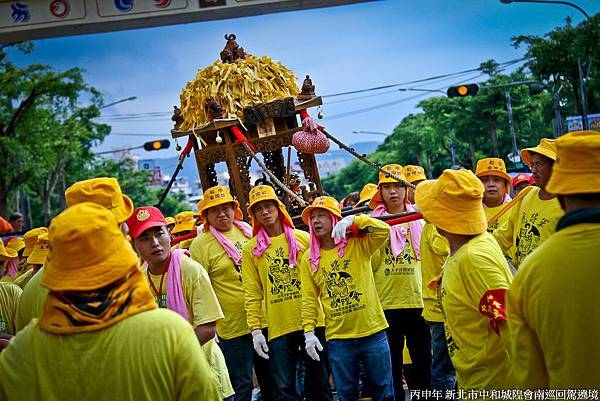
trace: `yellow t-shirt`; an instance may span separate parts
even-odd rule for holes
[[[506,388],[506,380],[509,366],[508,353],[499,335],[492,329],[489,318],[483,315],[479,308],[480,302],[487,291],[508,288],[512,279],[511,273],[500,248],[490,233],[485,232],[473,238],[448,258],[444,270],[441,287],[442,306],[445,318],[446,338],[451,359],[456,371],[458,385],[462,389],[493,389]]]
[[[524,261],[507,295],[511,352],[511,365],[512,387],[556,389],[597,389],[600,384],[600,372],[598,365],[600,358],[599,334],[600,330],[600,309],[598,305],[598,283],[600,279],[600,266],[597,258],[600,242],[600,224],[583,223],[566,227],[555,233]]]
[[[420,245],[423,294],[423,304],[424,302],[423,317],[430,322],[444,322],[443,314],[439,303],[438,292],[427,287],[428,282],[441,274],[443,265],[450,253],[449,243],[443,236],[438,233],[434,225],[430,223],[426,223],[423,229]]]
[[[174,312],[162,309],[155,309],[134,315],[107,328],[98,331],[67,335],[57,335],[40,330],[36,318],[12,339],[10,346],[0,354],[0,399],[11,401],[42,401],[85,400],[103,401],[124,400],[148,401],[163,400],[194,401],[199,400],[218,401],[222,399],[213,380],[204,354],[190,325]]]
[[[269,327],[268,334],[270,340],[292,332],[302,330],[301,305],[302,306],[300,272],[298,266],[289,266],[289,250],[285,234],[270,238],[271,244],[258,259],[251,251],[256,244],[256,236],[251,239],[243,246],[242,258],[242,279],[245,297],[245,305],[248,325],[251,330],[260,329],[263,321]],[[303,231],[294,230],[294,235],[301,249],[298,255],[298,263],[309,245],[309,234]]]
[[[8,334],[12,335],[16,334],[15,321],[15,317],[18,306],[20,295],[21,297],[22,292],[21,288],[11,283],[0,283],[0,334]]]
[[[505,212],[501,217],[488,227],[487,232],[491,233],[498,228],[507,221],[510,214],[510,212]],[[504,203],[498,206],[490,208],[484,205],[484,209],[486,220],[488,220],[500,211],[505,205]]]
[[[45,269],[43,266],[37,273],[33,275],[23,290],[16,313],[15,321],[15,325],[17,332],[21,330],[34,318],[39,318],[42,314],[45,301],[48,293],[48,289],[40,284],[45,273]]]
[[[192,258],[201,264],[207,271],[224,314],[224,318],[217,323],[217,334],[224,339],[231,339],[251,332],[247,325],[244,301],[244,293],[241,276],[241,266],[236,266],[221,245],[210,232],[203,232],[196,237],[190,247]],[[238,228],[234,228],[228,232],[223,233],[233,244],[241,252],[243,246],[248,240]]]
[[[423,302],[421,268],[421,261],[417,259],[413,248],[411,234],[409,229],[403,251],[396,259],[392,256],[391,243],[389,237],[385,243],[379,250],[379,256],[376,264],[372,266],[373,270],[374,278],[381,305],[384,310],[393,309],[418,308],[423,308]],[[408,223],[402,226],[408,228]]]
[[[534,186],[523,198],[519,204],[514,205],[508,213],[509,215],[505,222],[497,229],[492,233],[505,253],[512,247],[514,247],[511,256],[514,265],[516,269],[524,259],[528,255],[549,237],[555,230],[557,222],[564,213],[561,208],[557,198],[546,200],[540,200],[539,195],[540,188]]]
[[[202,266],[192,259],[184,255],[181,258],[181,280],[184,298],[188,311],[190,324],[195,328],[202,324],[223,320],[223,313],[212,287],[207,272]],[[202,346],[221,392],[223,399],[234,394],[224,357],[219,347],[215,343],[213,339],[202,345]],[[167,272],[164,276],[160,300],[152,288],[152,293],[160,308],[167,308]],[[149,275],[155,289],[160,290],[161,275],[153,275],[147,270],[147,266],[143,266],[143,271],[147,279]]]
[[[301,261],[302,287],[302,320],[305,333],[314,330],[321,305],[325,314],[326,340],[357,338],[369,336],[388,327],[378,296],[371,264],[371,255],[384,245],[389,236],[389,225],[379,220],[363,215],[358,215],[353,222],[360,228],[373,227],[373,232],[368,234],[363,238],[349,238],[342,258],[338,257],[338,247],[328,250],[321,249],[319,268],[314,273],[310,265],[309,252],[305,253]]]

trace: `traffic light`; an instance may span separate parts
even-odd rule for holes
[[[529,86],[529,94],[531,95],[535,95],[539,94],[545,90],[546,88],[546,86],[542,83],[531,83],[527,86]]]
[[[450,98],[457,97],[476,96],[479,90],[479,85],[475,84],[465,84],[467,85],[454,86],[447,88],[447,96]]]
[[[168,149],[170,146],[170,141],[166,139],[162,140],[158,140],[154,141],[146,142],[143,146],[146,151],[154,151],[164,149]]]

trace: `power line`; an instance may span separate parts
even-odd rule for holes
[[[322,96],[323,98],[340,96],[352,94],[362,93],[370,91],[373,91],[411,84],[432,81],[464,74],[469,72],[482,71],[481,67],[474,68],[453,73],[439,75],[432,77],[410,81],[399,83],[375,87],[344,92],[331,94]],[[512,65],[522,61],[526,60],[526,58],[519,58],[498,64],[498,66],[502,66],[504,67]]]
[[[375,91],[412,84],[420,84],[412,86],[415,88],[431,84],[437,81],[444,81],[462,75],[477,71],[482,71],[481,67],[470,69],[452,73],[444,74],[426,78],[381,86],[331,94],[321,96],[324,98],[336,97]],[[165,119],[160,117],[171,117],[173,112],[157,111],[152,112],[136,113],[112,114],[103,115],[97,118],[109,122],[150,122],[165,121]],[[350,99],[346,99],[329,102],[326,104],[334,104],[392,93],[393,91],[387,91],[376,94],[358,96]],[[526,58],[518,58],[497,64],[500,67],[505,67],[500,70],[502,70],[509,66],[519,63],[526,60]]]
[[[424,97],[431,93],[422,93],[417,95],[411,96],[397,100],[376,105],[354,110],[333,115],[329,117],[324,118],[324,121],[328,121],[343,118],[360,114],[382,108],[387,107],[419,98]],[[448,86],[454,86],[466,81],[471,81],[480,77],[487,74],[482,73],[481,74],[451,84]],[[439,88],[441,91],[444,87]]]

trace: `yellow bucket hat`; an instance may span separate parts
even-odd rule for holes
[[[49,251],[49,238],[48,233],[41,233],[37,238],[37,242],[30,255],[28,256],[27,261],[28,264],[39,265],[44,265],[47,259]]]
[[[556,161],[553,168],[551,177],[547,185],[547,191],[554,194],[565,195],[595,193],[600,193],[600,133],[593,131],[576,131],[561,137],[556,141],[557,153]]]
[[[208,189],[204,192],[203,199],[198,204],[198,213],[203,217],[205,217],[205,213],[209,208],[228,203],[234,203],[234,218],[237,220],[243,220],[243,215],[238,203],[232,196],[229,191],[227,187],[223,186],[216,186]]]
[[[196,216],[195,212],[191,211],[185,211],[179,213],[175,215],[175,225],[171,232],[173,234],[175,234],[186,231],[191,231],[195,229]]]
[[[364,185],[359,195],[360,199],[359,200],[355,206],[356,207],[363,205],[367,202],[371,200],[374,195],[377,191],[377,185],[372,183],[366,183],[368,184]]]
[[[385,183],[395,183],[399,182],[395,179],[386,175],[385,172],[389,172],[402,179],[406,181],[406,178],[404,174],[403,167],[397,164],[389,164],[382,167],[383,172],[379,172],[379,180],[377,190],[374,194],[370,201],[369,206],[371,209],[375,209],[379,203],[383,203],[380,190],[381,185]]]
[[[415,198],[425,219],[443,230],[453,234],[470,235],[477,235],[486,231],[488,225],[482,203],[484,188],[480,180],[469,170],[454,170],[446,169],[438,179],[425,181],[416,187]]]
[[[416,165],[406,165],[403,169],[404,176],[408,182],[413,183],[417,181],[422,181],[427,179],[425,172],[423,167]]]
[[[494,176],[502,178],[507,181],[507,188],[510,187],[511,181],[511,177],[507,173],[505,163],[502,159],[498,158],[485,158],[478,161],[477,163],[475,175],[478,177],[490,176]]]
[[[339,203],[335,198],[327,196],[322,196],[315,199],[312,204],[304,209],[301,215],[302,219],[307,226],[309,226],[310,213],[315,209],[322,209],[326,210],[330,212],[336,216],[341,219],[342,218]]]
[[[28,231],[25,233],[23,238],[25,242],[25,249],[23,252],[23,256],[28,257],[32,252],[34,248],[37,241],[38,236],[44,233],[48,233],[48,229],[45,227],[39,227]]]
[[[49,232],[50,244],[50,251],[45,268],[46,272],[42,280],[43,285],[53,291],[87,291],[101,288],[125,276],[132,268],[138,264],[138,258],[127,239],[123,235],[118,226],[116,218],[109,210],[99,204],[90,202],[85,202],[70,207],[53,219]]]
[[[133,214],[134,208],[132,200],[126,195],[122,194],[120,186],[118,182],[115,178],[102,177],[77,182],[70,187],[65,192],[66,203],[68,207],[85,202],[90,202],[98,204],[111,211],[117,219],[118,223],[123,223]]]
[[[547,157],[555,161],[556,159],[556,144],[554,139],[542,138],[540,142],[536,147],[523,149],[520,154],[522,161],[530,166],[532,157],[531,153],[537,153]]]
[[[15,258],[18,256],[18,252],[14,249],[10,247],[5,247],[3,242],[0,238],[0,257],[8,258],[13,259],[11,258]]]
[[[13,237],[7,242],[6,247],[9,248],[13,249],[18,252],[19,252],[25,248],[25,242],[23,238],[19,237]]]
[[[284,205],[277,196],[274,189],[270,186],[266,185],[257,185],[250,190],[249,197],[249,204],[247,211],[251,221],[253,229],[253,235],[257,234],[261,226],[257,221],[252,210],[253,206],[262,201],[271,200],[276,202],[279,208],[280,216],[290,227],[294,228],[292,220]]]
[[[174,217],[168,216],[169,217],[165,217],[166,224],[167,226],[172,225],[174,225],[176,222]]]

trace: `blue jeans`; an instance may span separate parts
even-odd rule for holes
[[[364,366],[368,388],[373,401],[394,401],[394,395],[390,350],[385,330],[369,336],[355,339],[332,339],[327,342],[332,373],[340,401],[357,401],[359,396],[359,362]]]
[[[247,334],[242,336],[226,340],[219,338],[219,346],[222,350],[229,373],[229,375],[235,394],[234,401],[251,401],[252,397],[253,384],[252,375],[254,349],[251,335]]]
[[[296,388],[297,370],[299,357],[303,359],[304,365],[304,399],[312,401],[332,401],[331,389],[329,383],[329,373],[327,351],[323,328],[316,328],[315,334],[325,349],[319,353],[320,361],[314,361],[306,354],[304,336],[302,331],[292,332],[276,338],[269,342],[269,369],[273,386],[274,397],[275,401],[298,401],[302,400]]]
[[[454,390],[456,386],[456,380],[455,371],[448,352],[444,327],[444,323],[438,322],[428,322],[431,334],[432,358],[431,377],[433,389],[445,391],[446,390]]]

